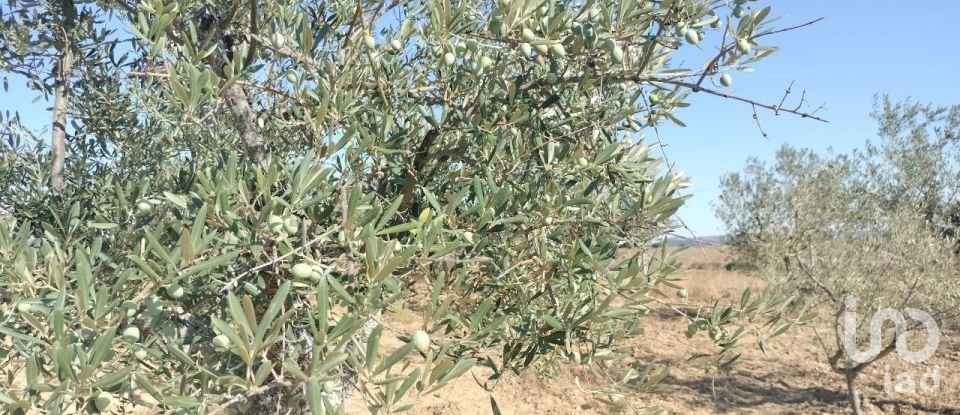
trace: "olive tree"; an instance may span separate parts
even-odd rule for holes
[[[873,339],[872,318],[883,308],[921,310],[933,316],[941,328],[956,324],[955,304],[960,295],[954,236],[951,231],[957,202],[957,137],[960,106],[944,109],[907,102],[893,104],[886,98],[879,101],[874,115],[879,125],[879,140],[849,154],[820,154],[786,145],[778,151],[772,166],[754,157],[742,171],[726,175],[722,181],[722,194],[716,213],[727,225],[736,253],[775,286],[790,292],[800,292],[816,306],[836,312],[828,321],[836,330],[835,344],[819,339],[832,369],[846,377],[852,410],[862,413],[857,377],[863,370],[897,349],[897,339],[907,332],[927,327],[917,320],[886,331],[876,353],[862,352],[863,347],[881,339]]]
[[[113,36],[123,37],[116,27],[128,27],[132,37],[103,47],[95,66],[80,73],[69,106],[77,121],[67,161],[73,167],[62,192],[47,192],[44,159],[23,148],[10,148],[1,168],[14,212],[0,233],[0,325],[10,378],[23,378],[22,386],[0,393],[6,411],[110,411],[137,388],[153,398],[149,405],[174,412],[271,411],[338,412],[357,394],[372,412],[397,412],[464,373],[480,360],[492,369],[491,384],[506,373],[570,362],[608,369],[624,355],[623,341],[640,333],[647,304],[674,281],[675,263],[645,247],[670,230],[687,181],[667,167],[638,133],[678,118],[689,93],[704,93],[782,112],[817,117],[729,93],[733,73],[774,53],[769,36],[792,28],[772,28],[769,6],[701,0],[618,2],[497,1],[331,2],[150,1],[97,3]],[[384,318],[385,309],[404,301],[416,301],[422,312],[419,331],[398,333]],[[699,325],[729,326],[743,311],[779,318],[777,301],[755,300],[736,309],[717,307],[717,317]],[[718,364],[731,363],[726,355],[743,333],[716,330]],[[703,51],[701,67],[676,67],[669,58],[680,48]],[[626,373],[622,382],[652,386],[658,375]],[[626,256],[619,248],[625,244],[642,248]],[[389,338],[401,338],[401,347],[386,347]]]
[[[55,1],[10,1],[0,15],[4,20],[0,21],[0,73],[4,73],[3,86],[4,92],[9,92],[9,75],[19,76],[26,81],[25,86],[52,99],[50,130],[50,156],[49,177],[51,190],[58,192],[64,190],[66,183],[66,156],[69,144],[66,139],[68,127],[77,121],[69,118],[71,101],[74,97],[75,87],[82,73],[97,72],[96,68],[112,49],[108,37],[111,31],[101,24],[104,17],[104,10],[96,5],[72,0]]]

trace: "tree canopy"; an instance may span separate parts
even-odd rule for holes
[[[0,332],[6,344],[2,357],[13,360],[29,386],[0,393],[0,401],[8,411],[107,411],[134,386],[147,392],[159,407],[175,412],[216,412],[238,404],[250,412],[279,406],[317,413],[334,412],[357,389],[371,411],[394,412],[409,407],[412,396],[440,388],[481,359],[496,369],[492,383],[504,373],[568,361],[606,368],[622,356],[621,341],[640,332],[647,305],[671,284],[677,264],[645,247],[671,229],[689,183],[663,162],[639,133],[665,122],[678,123],[691,92],[812,118],[816,116],[728,93],[734,73],[776,52],[771,36],[791,28],[775,28],[770,8],[746,1],[689,0],[602,2],[429,0],[408,2],[115,1],[14,1],[0,9],[0,71],[53,100],[50,144],[8,114],[4,119],[0,198],[12,208],[0,236]],[[415,333],[393,333],[379,318],[391,305],[418,298],[423,328]],[[776,313],[778,302],[757,300],[730,311],[709,324],[734,325],[738,311]],[[726,364],[739,335],[716,336],[718,364]],[[698,67],[680,67],[671,58],[681,49],[703,58]],[[406,344],[392,351],[381,347],[384,336],[399,336]],[[625,375],[622,382],[656,383],[657,375]],[[641,248],[623,255],[624,244]]]
[[[899,347],[891,326],[878,355],[859,361],[850,358],[858,352],[843,345],[844,316],[854,312],[861,317],[851,329],[856,334],[850,342],[856,348],[872,342],[871,331],[879,329],[867,323],[880,309],[921,310],[934,318],[939,328],[957,327],[956,301],[960,298],[960,266],[957,261],[958,189],[960,182],[960,106],[943,108],[906,101],[896,103],[882,96],[873,115],[878,125],[878,139],[849,154],[822,154],[784,144],[771,165],[753,157],[742,171],[725,175],[717,214],[726,224],[739,259],[782,290],[803,293],[812,304],[826,305],[837,314],[828,319],[838,331],[835,342],[824,346],[827,359],[835,371],[846,374],[855,413],[862,413],[855,379],[860,372]],[[925,328],[918,321],[895,331]]]

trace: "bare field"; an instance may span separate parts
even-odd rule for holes
[[[643,413],[642,408],[659,406],[671,414],[848,414],[844,377],[831,371],[811,329],[792,330],[770,341],[766,355],[752,344],[744,344],[741,362],[731,373],[714,376],[686,362],[690,355],[713,347],[705,335],[687,339],[683,333],[687,323],[664,306],[645,320],[645,334],[632,342],[633,353],[622,368],[614,368],[611,373],[622,373],[628,366],[640,369],[649,364],[670,366],[670,374],[663,383],[664,394],[629,393],[626,400],[612,406],[595,401],[586,390],[610,386],[610,379],[577,366],[562,367],[553,377],[543,379],[529,373],[520,376],[506,375],[490,393],[474,379],[484,380],[491,374],[490,369],[479,367],[436,393],[422,397],[411,413],[418,415],[453,414],[491,414],[490,397],[495,397],[502,414],[624,414]],[[866,414],[960,414],[960,339],[955,332],[944,332],[935,358],[920,366],[910,366],[891,355],[867,370],[862,377]],[[724,247],[690,247],[678,254],[685,263],[682,285],[690,292],[689,302],[701,302],[715,298],[740,294],[746,287],[762,287],[762,280],[724,269],[731,257]],[[884,378],[888,373],[894,386],[898,377],[908,374],[917,379],[935,370],[939,373],[939,393],[898,394],[884,392]],[[403,330],[411,321],[400,314],[386,317],[398,329]]]
[[[690,247],[676,252],[676,256],[683,262],[684,266],[681,276],[684,280],[681,284],[688,292],[691,301],[700,303],[717,298],[739,298],[742,292],[748,288],[759,288],[764,285],[762,279],[726,270],[726,266],[730,263],[733,258],[726,247],[704,246],[706,247]]]

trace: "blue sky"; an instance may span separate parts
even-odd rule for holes
[[[791,81],[796,81],[793,97],[805,88],[812,107],[826,106],[819,114],[831,121],[825,124],[788,115],[759,112],[762,125],[770,137],[764,140],[753,121],[751,107],[721,98],[703,95],[692,97],[692,106],[677,115],[688,127],[665,126],[660,131],[668,159],[690,176],[695,185],[690,191],[694,196],[680,212],[680,217],[698,237],[723,233],[722,223],[714,217],[712,205],[719,195],[719,177],[726,172],[739,170],[750,155],[769,160],[783,143],[825,151],[829,147],[844,151],[860,146],[868,139],[875,137],[876,125],[870,117],[874,93],[888,94],[895,100],[906,99],[943,105],[960,104],[960,48],[956,40],[956,16],[960,14],[960,2],[952,0],[921,0],[910,2],[884,0],[872,1],[805,0],[760,3],[773,4],[773,15],[781,17],[777,27],[787,27],[820,17],[825,19],[816,25],[768,38],[768,42],[781,47],[778,53],[756,65],[754,73],[733,73],[732,93],[776,104]]]
[[[660,129],[666,155],[676,168],[686,171],[696,185],[689,191],[695,196],[680,212],[681,218],[698,237],[723,233],[722,224],[714,217],[712,204],[719,194],[719,179],[722,174],[740,169],[749,155],[769,159],[784,142],[824,151],[830,146],[842,152],[860,145],[875,135],[876,128],[869,116],[875,93],[886,93],[896,100],[908,98],[943,105],[960,103],[960,50],[954,38],[956,16],[960,15],[960,3],[955,0],[918,0],[913,2],[850,0],[804,0],[800,1],[767,1],[749,4],[773,5],[773,16],[781,16],[776,26],[785,27],[824,17],[818,24],[767,38],[768,43],[780,46],[780,52],[756,65],[754,73],[732,73],[735,82],[728,92],[770,103],[778,102],[787,86],[795,80],[793,99],[804,89],[811,109],[824,105],[818,114],[828,119],[830,123],[821,123],[784,114],[776,116],[768,112],[759,112],[762,125],[769,137],[765,140],[757,129],[749,106],[721,98],[701,94],[692,96],[691,105],[677,115],[689,126],[682,128],[669,124]],[[10,83],[11,90],[0,102],[0,110],[19,108],[27,126],[48,125],[50,116],[45,102],[29,103],[36,95],[23,87],[19,79],[13,78]],[[703,55],[713,50],[710,43],[708,38]],[[689,66],[698,67],[701,62],[690,61]]]

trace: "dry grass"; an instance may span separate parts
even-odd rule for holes
[[[686,247],[673,253],[683,262],[684,266],[681,275],[683,281],[679,284],[688,291],[690,300],[696,302],[702,302],[720,298],[738,297],[745,289],[750,288],[755,289],[763,286],[764,282],[759,278],[746,275],[736,271],[728,270],[728,266],[733,260],[729,248],[721,246]]]

